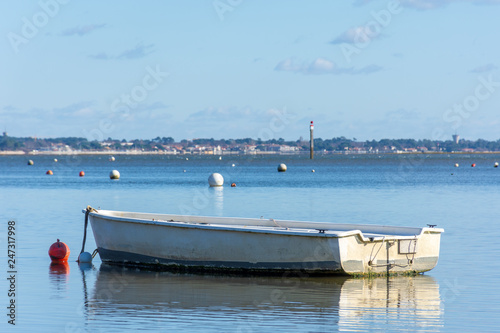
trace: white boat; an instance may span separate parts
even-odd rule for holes
[[[103,262],[128,265],[149,266],[158,269],[173,269],[273,274],[290,271],[304,272],[310,275],[323,274],[382,274],[419,273],[431,270],[438,262],[442,229],[431,226],[422,228],[353,224],[340,224],[324,222],[307,222],[283,220],[195,216],[126,212],[95,209],[88,207],[88,213],[99,255]]]

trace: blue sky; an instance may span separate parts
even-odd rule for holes
[[[315,136],[324,139],[341,136],[363,140],[388,138],[449,139],[454,132],[467,139],[500,140],[500,0],[302,1],[219,0],[179,1],[105,1],[40,0],[36,1],[1,1],[0,6],[0,127],[12,136],[60,137],[75,136],[93,139],[147,139],[170,136],[177,140],[197,138],[282,138],[289,140],[308,137],[310,120],[315,121]]]

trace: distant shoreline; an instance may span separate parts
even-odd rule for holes
[[[221,154],[180,153],[176,152],[152,151],[38,151],[34,152],[16,151],[0,151],[0,156],[31,156],[42,155],[53,156],[86,155],[162,155],[185,156],[233,156],[262,155],[278,155],[285,156],[308,155],[308,151],[293,153],[273,152],[275,151],[268,152],[264,151],[247,154],[236,152],[225,152]],[[440,155],[449,154],[458,155],[481,154],[500,154],[500,151],[486,151],[464,152],[460,151],[448,152],[443,152],[429,151],[425,152],[421,151],[416,152],[396,151],[394,152],[379,152],[375,153],[369,152],[364,153],[352,152],[329,152],[325,153],[321,152],[315,152],[315,154],[320,155],[383,155],[387,154],[392,155],[419,155],[423,154],[434,155]]]

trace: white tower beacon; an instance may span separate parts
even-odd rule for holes
[[[313,159],[314,155],[314,150],[313,135],[314,125],[312,120],[310,123],[310,159]]]

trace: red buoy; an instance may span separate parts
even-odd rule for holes
[[[476,165],[474,162],[471,166],[471,167],[475,167]]]
[[[48,253],[53,263],[54,262],[66,262],[68,259],[70,254],[70,250],[68,246],[64,243],[57,239],[57,242],[53,243],[50,247]]]
[[[231,183],[231,187],[236,187],[236,184],[235,183]]]
[[[53,171],[51,170],[49,170],[45,173],[48,175],[53,175]]]
[[[84,171],[80,171],[79,176],[81,177],[85,176],[85,175]]]

